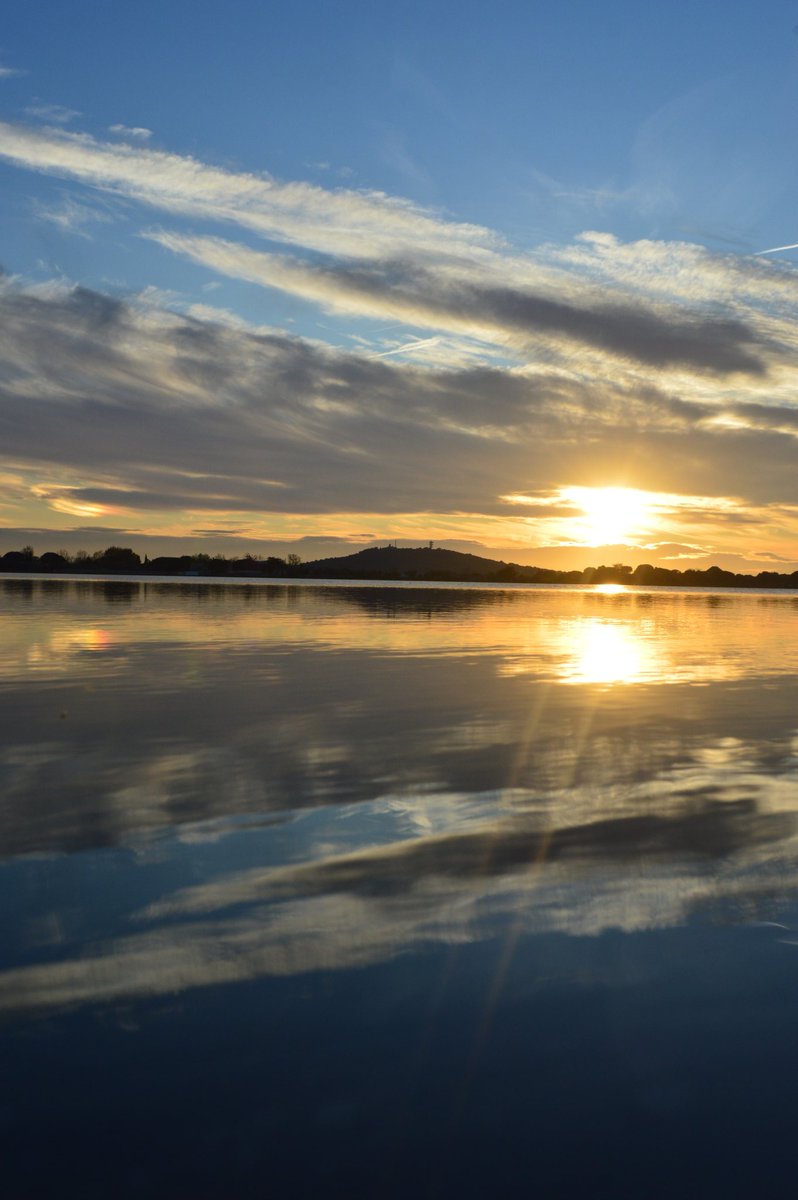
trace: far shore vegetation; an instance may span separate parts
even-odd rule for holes
[[[247,554],[237,559],[203,553],[143,558],[131,548],[114,546],[95,552],[48,551],[38,556],[30,545],[6,553],[0,557],[0,572],[9,573],[168,576],[229,578],[304,578],[390,581],[405,580],[449,582],[475,582],[588,585],[609,583],[635,586],[673,586],[798,589],[798,571],[788,574],[765,570],[755,574],[739,574],[714,566],[704,569],[689,568],[683,571],[643,563],[634,567],[619,563],[566,571],[513,564],[430,546],[414,548],[374,547],[346,556],[304,563],[293,553],[285,558]]]

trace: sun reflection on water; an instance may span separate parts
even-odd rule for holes
[[[498,676],[535,676],[564,683],[608,684],[695,682],[798,672],[798,641],[793,637],[798,604],[795,596],[647,592],[612,582],[587,588],[415,588],[249,587],[132,585],[129,603],[121,604],[115,590],[79,583],[35,584],[29,595],[0,582],[4,616],[25,613],[25,619],[0,621],[0,685],[34,670],[40,675],[82,677],[95,671],[116,669],[128,652],[155,653],[154,647],[168,645],[178,651],[189,646],[240,656],[249,670],[253,655],[284,647],[384,655],[495,659]]]
[[[564,664],[563,677],[567,682],[582,683],[631,683],[651,674],[655,664],[652,649],[633,630],[629,625],[595,619],[584,620],[574,631],[575,635],[570,660]]]

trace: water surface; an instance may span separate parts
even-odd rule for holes
[[[0,582],[0,1053],[6,1085],[0,1104],[0,1172],[5,1194],[141,1197],[311,1196],[775,1196],[791,1185],[798,1060],[798,687],[798,597],[794,593],[627,591],[552,588],[400,587],[6,579]]]

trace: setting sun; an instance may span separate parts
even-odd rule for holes
[[[644,493],[635,489],[616,487],[598,488],[575,487],[567,489],[566,497],[582,510],[584,516],[577,519],[581,535],[589,545],[604,545],[622,542],[638,531],[646,522],[649,510],[649,503]]]

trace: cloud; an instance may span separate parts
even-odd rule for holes
[[[438,328],[447,327],[491,338],[528,338],[536,335],[563,338],[656,368],[679,366],[721,374],[737,373],[764,374],[765,345],[743,320],[714,318],[674,311],[588,297],[580,304],[531,291],[463,278],[449,278],[402,261],[326,267],[256,251],[219,239],[155,233],[149,236],[164,246],[229,275],[289,291],[337,310]]]
[[[26,74],[26,72],[22,70],[6,66],[0,66],[0,80],[17,77]]]
[[[67,124],[82,114],[77,110],[57,104],[38,103],[26,107],[24,111],[28,115],[47,121],[54,122],[58,124]]]
[[[683,242],[640,240],[624,244],[611,234],[590,231],[582,234],[572,243],[549,248],[547,257],[571,277],[580,280],[582,289],[591,286],[649,303],[664,302],[677,308],[689,305],[694,311],[737,316],[754,325],[764,339],[783,340],[794,356],[796,344],[793,332],[798,300],[798,273],[788,264],[776,263],[752,256],[711,252],[700,246]]]
[[[209,492],[208,485],[211,481],[218,487],[222,481],[211,477],[197,479],[193,488],[184,486],[187,481],[160,492],[157,488],[139,489],[97,486],[83,487],[46,486],[36,489],[36,493],[58,511],[81,513],[90,508],[97,508],[98,514],[123,510],[138,510],[172,508],[228,511],[233,507],[240,512],[249,510],[259,512],[270,506],[268,489],[288,486],[282,482],[265,480],[250,481],[248,495],[243,495],[234,488],[225,492]]]
[[[781,292],[794,304],[798,298],[798,276],[787,267],[752,256],[713,254],[691,243],[642,240],[625,244],[606,232],[587,231],[570,246],[540,246],[533,252],[520,252],[493,231],[381,192],[319,186],[299,181],[282,182],[269,175],[226,170],[188,157],[134,145],[100,141],[86,134],[0,123],[0,156],[29,169],[79,180],[87,185],[115,192],[162,211],[203,219],[228,222],[266,238],[344,260],[372,261],[376,271],[385,263],[434,265],[439,272],[539,293],[568,305],[592,292],[591,309],[610,285],[622,285],[627,299],[685,301],[707,305],[717,318],[720,303],[734,313],[743,297],[774,301]],[[116,124],[110,129],[143,140],[146,129]]]
[[[115,124],[108,127],[110,132],[122,137],[134,138],[138,141],[145,141],[152,137],[152,130],[145,127],[130,127],[123,124]]]
[[[494,367],[439,369],[339,351],[273,331],[252,331],[188,317],[78,288],[18,289],[8,283],[0,296],[0,413],[3,459],[17,474],[24,468],[36,478],[40,497],[126,509],[275,514],[460,513],[535,518],[501,497],[551,492],[576,480],[590,485],[623,472],[627,483],[657,492],[726,497],[731,479],[740,504],[798,504],[796,433],[787,413],[762,403],[730,410],[747,423],[729,428],[715,422],[720,408],[611,378],[579,378],[556,369],[516,372]]]
[[[0,156],[19,165],[118,192],[144,204],[175,213],[232,222],[268,238],[324,252],[355,257],[383,256],[410,249],[438,256],[488,256],[503,244],[497,236],[482,227],[446,220],[425,209],[381,193],[343,189],[329,190],[305,183],[282,183],[266,175],[237,173],[201,163],[194,159],[124,144],[102,142],[88,136],[0,123]]]
[[[768,375],[774,387],[793,386],[772,370],[798,349],[795,321],[798,293],[795,273],[762,259],[711,254],[690,244],[641,241],[624,246],[608,234],[586,232],[572,247],[540,247],[533,253],[520,253],[487,228],[461,222],[384,193],[330,188],[217,168],[187,157],[58,130],[38,130],[0,122],[0,156],[28,168],[70,178],[182,217],[226,222],[297,249],[303,257],[268,254],[226,240],[163,231],[150,235],[167,247],[226,274],[290,292],[330,310],[407,324],[416,338],[427,328],[506,347],[513,356],[568,360],[576,353],[611,357],[654,370],[705,375]]]
[[[65,193],[58,204],[47,204],[34,200],[34,212],[39,219],[55,225],[63,231],[90,240],[92,236],[85,227],[93,223],[108,224],[114,219],[107,207],[101,207],[96,204],[89,204]]]

